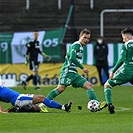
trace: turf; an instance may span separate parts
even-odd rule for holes
[[[69,100],[73,100],[73,104],[72,109],[70,113],[67,113],[64,111],[56,109],[49,109],[49,113],[16,113],[0,114],[0,133],[25,133],[23,132],[31,133],[35,133],[33,132],[40,133],[94,133],[129,133],[133,132],[133,119],[132,108],[133,110],[132,103],[132,91],[133,87],[129,86],[125,86],[121,87],[114,87],[112,92],[113,98],[113,103],[115,106],[116,113],[114,114],[109,114],[107,108],[99,112],[93,113],[88,110],[86,106],[88,101],[85,91],[86,90],[80,89],[76,89],[69,87],[60,96],[56,97],[55,101],[57,101],[60,103],[64,104],[68,102]],[[28,89],[24,91],[22,87],[18,87],[13,89],[16,90],[20,92],[21,93],[29,93],[42,94],[47,95],[50,90],[55,87],[44,87],[43,86],[41,90],[35,90],[31,87],[27,88]],[[100,101],[103,101],[104,99],[103,87],[94,87],[95,90]],[[10,107],[10,104],[0,102],[4,109]],[[78,106],[82,106],[82,110],[78,110]]]

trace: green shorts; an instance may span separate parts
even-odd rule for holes
[[[66,73],[62,72],[60,76],[59,85],[70,86],[71,84],[74,88],[78,88],[81,87],[82,88],[84,84],[87,80],[83,77],[77,73],[76,72],[74,73],[75,72],[70,72]]]
[[[114,87],[114,86],[123,84],[129,82],[132,84],[133,84],[133,68],[131,67],[124,67],[120,70],[122,71],[120,71],[115,75],[113,79],[108,79],[108,82],[110,86]]]

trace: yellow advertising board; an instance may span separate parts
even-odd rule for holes
[[[33,73],[29,70],[29,66],[25,66],[24,64],[1,64],[0,75],[1,79],[15,79],[17,83],[17,85],[20,85],[22,81],[26,79],[28,76],[29,75]],[[49,63],[51,64],[40,64],[39,69],[38,83],[42,86],[57,85],[59,80],[60,72],[62,65],[62,63],[53,64]],[[87,74],[83,73],[83,71],[79,69],[79,74],[80,74],[84,77],[95,86],[99,86],[100,85],[99,78],[96,67],[94,66],[88,65],[84,65],[89,71],[89,73]],[[33,86],[32,83],[32,81],[30,81],[28,85],[29,86]]]

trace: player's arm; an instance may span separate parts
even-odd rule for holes
[[[49,62],[51,59],[52,58],[43,52],[41,52],[42,56],[45,57]]]
[[[120,53],[120,57],[113,69],[112,72],[115,73],[118,68],[123,64],[126,54],[126,49],[124,45],[122,45],[121,52]]]
[[[40,54],[49,61],[50,61],[51,57],[47,55],[47,54],[43,52],[39,49],[38,50],[39,55]]]
[[[28,48],[25,56],[26,59],[25,64],[26,65],[30,64],[29,63],[29,52]]]
[[[26,58],[25,65],[28,65],[29,64],[29,60],[30,48],[30,43],[29,43],[27,44],[26,45],[27,49],[25,57]]]
[[[25,65],[28,65],[29,63],[29,56],[27,55],[25,55],[26,58]]]
[[[70,53],[70,59],[75,65],[81,69],[85,69],[84,68],[77,59],[76,57],[76,53],[77,53],[79,47],[75,45],[74,45],[71,50]],[[78,45],[78,44],[77,43],[77,45]]]

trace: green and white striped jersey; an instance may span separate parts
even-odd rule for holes
[[[81,70],[82,69],[84,68],[81,63],[83,58],[83,46],[79,43],[81,42],[77,41],[72,44],[70,46],[68,50],[66,55],[64,65],[63,63],[62,70],[63,70],[71,72],[77,72],[78,66]]]
[[[120,57],[115,66],[113,69],[113,73],[114,72],[123,64],[123,68],[124,66],[127,67],[125,66],[131,67],[129,66],[133,67],[133,40],[129,40],[129,41],[122,45],[120,53]]]

